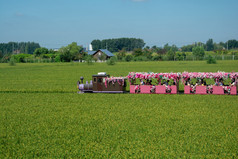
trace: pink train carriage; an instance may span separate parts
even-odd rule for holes
[[[130,72],[127,77],[130,83],[130,93],[151,94],[177,94],[178,92],[179,83],[180,75],[179,73],[152,73],[134,72]]]
[[[182,74],[182,79],[184,86],[184,94],[206,94],[225,95],[223,94],[236,95],[237,93],[237,83],[238,73],[236,72],[229,73],[223,72],[211,73],[213,72],[185,72],[183,73]],[[206,80],[208,80],[211,79],[209,80],[214,82],[207,85]],[[196,79],[196,83],[192,83],[191,81],[192,79]],[[230,81],[225,83],[227,83],[226,85],[224,82],[224,81]]]

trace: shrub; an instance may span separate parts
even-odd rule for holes
[[[132,61],[133,57],[132,55],[126,55],[125,60],[125,61],[129,62]]]
[[[135,57],[134,60],[135,61],[148,61],[148,58],[145,56],[137,56],[139,57]]]
[[[138,56],[142,56],[143,53],[141,48],[138,48],[134,49],[132,54],[136,57]]]
[[[94,64],[92,62],[92,56],[89,55],[86,59],[86,63],[89,65],[90,65]]]
[[[11,55],[15,57],[14,58],[15,62],[24,63],[27,61],[25,60],[31,56],[30,54],[26,54],[20,53],[22,54],[13,55]]]
[[[96,62],[98,61],[98,58],[97,57],[93,57],[93,61]]]
[[[216,60],[217,59],[213,58],[210,54],[207,59],[207,64],[216,64]]]
[[[59,54],[55,57],[54,61],[57,62],[61,62],[61,59]]]
[[[2,63],[8,63],[10,61],[11,55],[9,54],[5,55],[4,55],[0,61]]]
[[[162,56],[161,55],[157,55],[152,58],[153,61],[157,61],[162,60]]]
[[[115,65],[116,64],[116,60],[115,57],[111,57],[108,61],[107,59],[107,64],[110,65]]]
[[[175,56],[176,60],[181,61],[185,59],[186,59],[186,54],[183,52],[176,52]]]
[[[12,56],[9,62],[10,67],[11,66],[15,66],[16,65],[14,57]]]

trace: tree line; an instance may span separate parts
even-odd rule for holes
[[[82,46],[77,45],[77,43],[76,42],[72,42],[72,43],[66,46],[61,47],[60,49],[56,51],[51,49],[48,49],[44,47],[37,47],[37,48],[33,50],[32,54],[29,54],[32,52],[24,53],[16,53],[14,52],[10,54],[6,54],[1,57],[0,58],[0,62],[4,63],[7,62],[12,61],[24,63],[28,62],[32,63],[39,62],[65,62],[76,61],[80,60],[80,61],[84,60],[87,56],[87,54],[84,50]]]
[[[148,46],[144,47],[145,43],[142,39],[128,38],[122,38],[118,39],[108,39],[100,41],[100,43],[103,42],[103,46],[106,41],[106,48],[110,46],[116,46],[114,45],[109,46],[110,42],[115,43],[121,40],[124,41],[125,43],[122,42],[118,44],[124,44],[119,47],[115,47],[116,52],[111,51],[115,54],[114,60],[119,61],[154,61],[165,60],[163,61],[172,60],[191,60],[192,57],[194,61],[195,60],[203,60],[205,55],[211,54],[220,55],[231,54],[235,60],[238,56],[234,58],[233,54],[234,55],[238,55],[238,51],[233,49],[238,49],[238,40],[229,40],[226,42],[214,43],[212,38],[205,43],[198,42],[190,45],[185,45],[180,48],[175,45],[171,45],[167,44],[162,47],[153,46],[151,47]],[[66,46],[61,47],[58,51],[41,47],[38,43],[30,42],[26,42],[18,43],[14,42],[10,42],[6,44],[0,44],[0,62],[9,62],[11,58],[17,62],[59,62],[82,61],[97,61],[91,56],[87,55],[87,51],[85,51],[83,47],[74,42]],[[131,43],[137,44],[132,47],[126,47],[126,42],[128,39]],[[94,50],[101,49],[105,49],[104,47],[100,47],[101,44],[95,47],[93,42],[92,42]],[[99,60],[103,61],[104,57],[102,56]]]
[[[93,47],[93,51],[94,49],[95,51],[99,49],[106,49],[112,52],[117,52],[123,49],[125,49],[127,51],[132,51],[137,48],[142,48],[146,45],[145,44],[143,39],[131,38],[118,38],[116,39],[110,39],[98,40],[93,40],[91,43]]]
[[[40,47],[39,43],[31,42],[10,42],[8,43],[0,43],[0,52],[1,56],[4,56],[6,54],[18,53],[33,54],[33,51],[34,53],[35,49],[40,48]]]
[[[228,40],[228,41],[224,43],[225,42],[221,42],[217,43],[213,42],[213,39],[209,39],[205,42],[207,43],[198,42],[194,43],[194,44],[182,46],[181,49],[184,52],[192,52],[192,49],[197,46],[201,46],[207,51],[218,51],[223,50],[238,49],[238,41],[234,39],[230,40]]]

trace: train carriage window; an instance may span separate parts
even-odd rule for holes
[[[102,82],[102,78],[98,78],[98,83],[101,83]]]
[[[95,84],[97,81],[96,77],[93,77],[95,78],[93,79]]]

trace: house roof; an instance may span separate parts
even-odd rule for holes
[[[106,49],[100,49],[96,51],[88,51],[88,55],[93,55],[97,52],[100,51],[106,54],[106,55],[111,57],[115,55],[113,54],[109,51]]]
[[[95,52],[96,51],[88,51],[88,55],[93,55]]]

